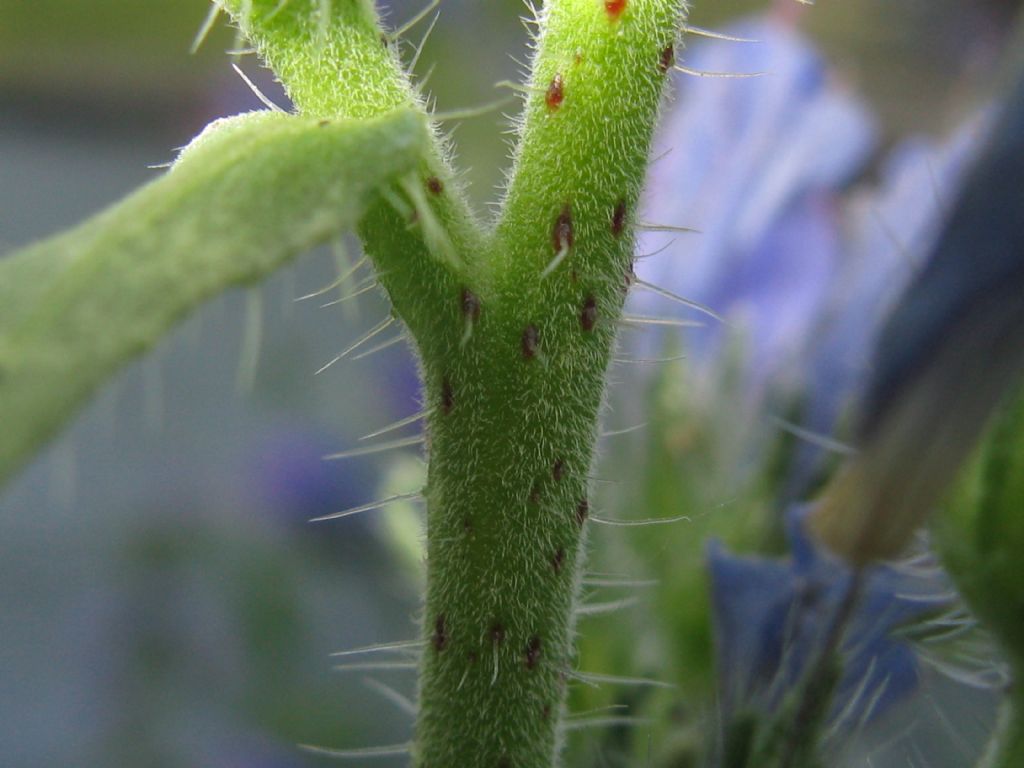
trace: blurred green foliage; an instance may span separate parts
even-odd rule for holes
[[[946,505],[935,526],[940,550],[950,571],[971,607],[986,623],[1006,649],[1018,672],[1024,670],[1024,516],[1024,391],[1007,402]]]
[[[69,91],[84,88],[105,92],[111,89],[178,92],[193,88],[213,63],[222,60],[221,50],[232,41],[231,32],[221,26],[198,59],[188,60],[189,46],[210,6],[207,0],[104,0],[83,3],[78,0],[33,0],[3,3],[3,23],[0,27],[0,88],[25,92]]]

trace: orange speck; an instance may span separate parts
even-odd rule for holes
[[[624,230],[626,222],[627,207],[624,199],[620,199],[613,210],[611,226],[612,232],[615,237],[620,237]]]
[[[667,73],[674,63],[675,59],[674,46],[670,43],[662,52],[659,59],[659,71],[663,74]]]
[[[571,206],[567,203],[563,207],[556,221],[552,231],[552,239],[553,249],[556,254],[573,247],[574,243],[574,227]]]
[[[563,79],[560,73],[556,73],[548,87],[545,97],[545,101],[548,109],[553,111],[558,109],[561,105],[564,99]]]
[[[625,10],[627,4],[627,0],[605,0],[605,9],[609,16],[613,20],[617,20]]]

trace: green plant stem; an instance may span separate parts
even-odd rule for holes
[[[281,81],[300,115],[322,119],[369,118],[408,108],[423,115],[423,150],[418,168],[404,178],[402,185],[372,203],[358,230],[377,269],[379,279],[396,310],[419,344],[444,334],[446,307],[458,305],[461,284],[471,281],[482,287],[488,283],[483,230],[470,210],[460,186],[446,159],[447,147],[431,124],[422,102],[402,68],[395,46],[381,27],[371,0],[236,0],[218,0]]]
[[[588,509],[588,479],[605,376],[627,286],[633,248],[631,224],[665,76],[662,57],[677,35],[680,7],[674,0],[632,1],[620,17],[611,16],[602,2],[566,0],[548,3],[543,15],[521,142],[503,216],[490,246],[494,288],[472,286],[480,305],[452,323],[447,333],[421,345],[431,412],[428,500],[428,583],[424,628],[426,644],[420,683],[416,759],[419,766],[547,768],[557,762],[566,683],[573,668],[573,609]],[[467,322],[472,334],[462,343]]]
[[[73,413],[77,406],[121,364],[151,347],[173,325],[203,301],[231,286],[257,281],[316,244],[355,227],[380,187],[414,170],[424,151],[423,118],[410,110],[398,110],[383,119],[329,123],[268,112],[254,113],[216,122],[189,147],[169,173],[88,222],[0,261],[0,473],[0,484]]]
[[[508,197],[494,233],[476,222],[445,159],[446,150],[368,0],[217,0],[280,77],[300,114],[257,113],[220,122],[197,140],[167,175],[89,223],[6,259],[0,270],[0,480],[121,362],[151,346],[184,313],[226,286],[256,280],[305,248],[357,225],[396,315],[407,325],[419,351],[428,403],[428,584],[414,761],[429,768],[548,768],[558,762],[565,691],[573,669],[574,608],[588,512],[588,480],[607,368],[632,275],[634,215],[661,95],[682,19],[683,0],[550,0],[541,15],[534,68]]]
[[[842,671],[840,648],[846,628],[861,596],[863,587],[863,571],[855,568],[827,628],[817,655],[804,674],[804,678],[797,692],[792,713],[784,712],[781,727],[783,737],[778,749],[777,768],[809,768],[820,765],[820,733],[827,720],[833,699]]]
[[[588,510],[587,487],[605,375],[632,272],[634,211],[645,171],[651,136],[682,16],[681,0],[551,0],[541,14],[537,52],[512,179],[497,230],[488,235],[472,218],[436,141],[419,170],[372,207],[359,229],[396,313],[409,328],[419,350],[429,412],[428,535],[427,594],[414,761],[429,768],[549,768],[557,762],[566,685],[573,667],[573,610]],[[225,0],[224,4],[280,77],[301,114],[323,117],[378,115],[403,104],[422,107],[366,0],[288,0]]]
[[[256,46],[262,59],[280,79],[291,99],[301,113],[310,116],[336,118],[363,118],[372,117],[399,107],[412,105],[411,91],[394,48],[388,44],[371,0],[286,0],[213,0],[229,13],[247,39]]]

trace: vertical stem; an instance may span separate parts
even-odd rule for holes
[[[818,740],[822,725],[827,718],[841,669],[839,652],[844,633],[861,595],[863,584],[863,571],[857,567],[851,574],[838,605],[828,625],[817,655],[805,674],[795,710],[784,724],[785,733],[777,768],[791,768],[816,761],[819,747]]]
[[[502,216],[486,256],[493,277],[489,286],[466,285],[462,294],[463,317],[447,332],[420,341],[431,412],[428,499],[428,580],[416,748],[417,766],[548,768],[557,763],[566,683],[573,664],[573,609],[589,508],[587,487],[606,370],[631,273],[633,212],[645,172],[650,139],[680,22],[679,0],[562,0],[549,2],[540,17],[540,33],[515,169]]]

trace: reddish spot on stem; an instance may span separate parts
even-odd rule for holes
[[[627,5],[627,0],[605,0],[605,9],[609,16],[613,20],[617,20],[624,11]]]
[[[675,62],[674,45],[670,42],[667,47],[661,53],[659,61],[659,71],[665,75]]]
[[[564,460],[560,458],[555,461],[552,470],[552,476],[556,482],[560,481],[563,479],[565,472],[565,464]]]
[[[571,206],[565,203],[556,221],[552,231],[552,242],[555,253],[559,253],[574,246],[574,227]]]
[[[536,666],[541,654],[541,641],[540,637],[535,635],[529,641],[525,654],[525,664],[527,669],[534,669]]]
[[[584,301],[582,309],[580,313],[580,323],[582,328],[585,332],[589,332],[593,330],[596,324],[598,314],[596,300],[593,295],[588,295]]]
[[[636,278],[633,264],[631,261],[627,266],[623,274],[623,282],[622,291],[623,295],[627,295]]]
[[[491,626],[490,633],[493,645],[499,646],[502,644],[505,638],[505,628],[500,622],[496,622]]]
[[[564,87],[562,75],[557,72],[552,79],[545,95],[545,102],[549,110],[554,111],[560,107],[564,99]]]
[[[435,622],[435,626],[432,641],[433,646],[437,652],[443,651],[448,642],[448,637],[446,629],[445,618],[445,614],[439,614]]]
[[[612,232],[615,237],[620,237],[624,230],[626,221],[627,208],[625,200],[620,199],[617,203],[613,211],[611,223],[611,228]]]
[[[436,196],[441,194],[444,190],[443,182],[437,176],[430,176],[426,181],[426,185],[429,192]]]
[[[566,552],[564,548],[559,548],[552,557],[551,561],[553,569],[556,574],[560,573],[560,571],[565,560]]]
[[[585,497],[578,502],[575,513],[576,522],[581,528],[589,516],[589,503]]]
[[[452,410],[454,403],[454,395],[452,386],[450,381],[448,378],[444,378],[442,382],[441,393],[441,410],[444,415],[448,415]]]
[[[545,704],[542,709],[542,718],[545,722],[550,720],[551,712],[551,704]]]
[[[530,324],[524,329],[521,340],[521,348],[523,357],[528,360],[532,359],[536,357],[539,345],[539,332],[535,325]]]

